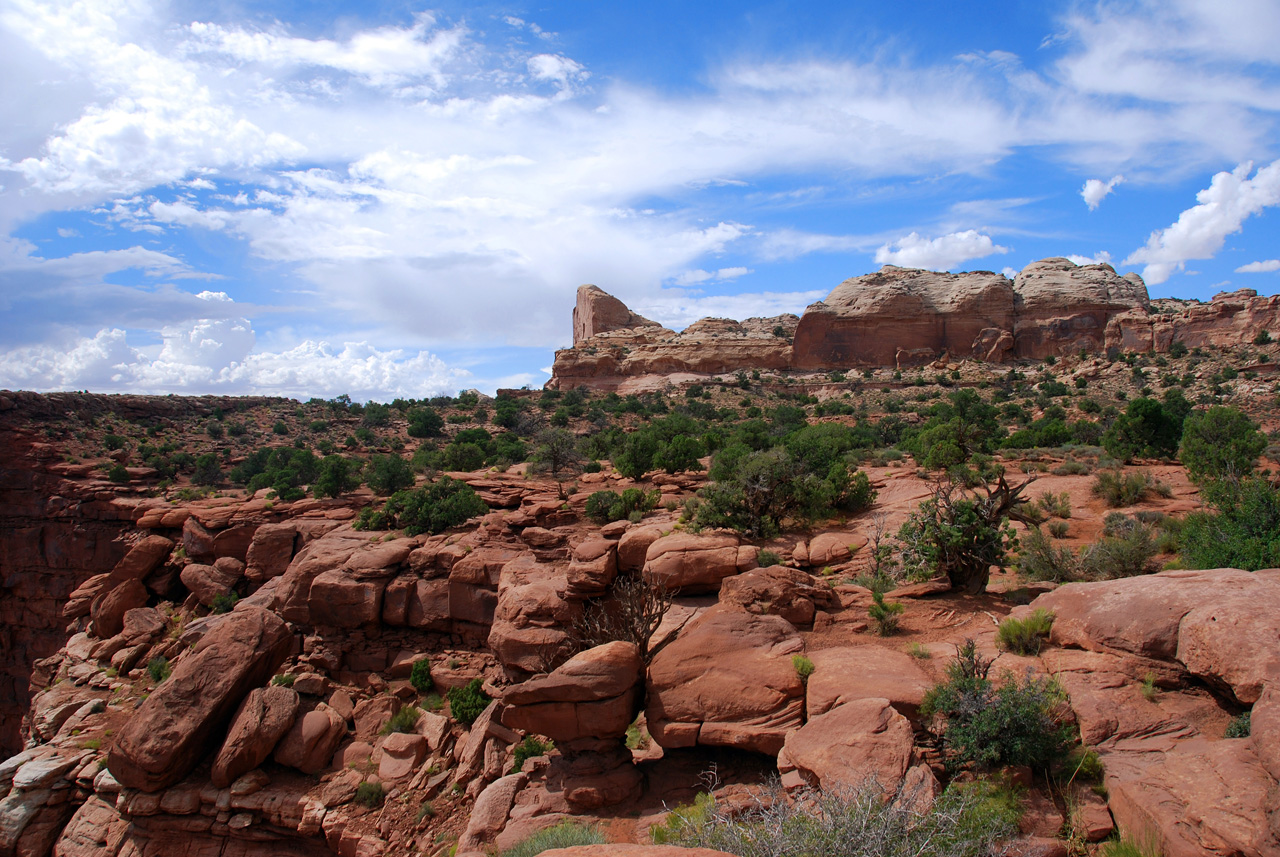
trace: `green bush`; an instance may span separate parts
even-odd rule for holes
[[[358,785],[354,799],[356,803],[372,810],[382,805],[385,799],[386,791],[384,786],[379,782],[371,782],[365,781]]]
[[[590,845],[604,844],[607,840],[598,827],[585,825],[567,820],[536,832],[524,840],[501,853],[501,857],[534,857],[548,850]]]
[[[365,480],[367,485],[375,494],[386,496],[414,485],[414,475],[410,466],[400,455],[375,455],[370,458],[367,468]]]
[[[383,727],[381,731],[383,735],[395,733],[412,733],[422,713],[415,705],[404,705],[397,710]]]
[[[781,557],[777,552],[766,549],[758,551],[756,559],[759,567],[766,568],[776,566],[782,562]]]
[[[1198,481],[1206,479],[1239,478],[1251,473],[1258,457],[1266,447],[1267,441],[1254,422],[1239,410],[1229,407],[1215,406],[1203,411],[1193,411],[1185,420],[1179,455],[1191,478]]]
[[[1102,444],[1109,454],[1124,462],[1136,457],[1173,457],[1176,453],[1183,429],[1183,421],[1190,408],[1189,404],[1176,388],[1166,392],[1164,403],[1148,398],[1138,398],[1129,402],[1124,413],[1116,419],[1103,435]]]
[[[172,669],[167,658],[163,656],[158,656],[149,661],[146,668],[149,676],[154,683],[159,684],[166,680],[172,673]]]
[[[320,462],[316,479],[312,486],[314,496],[318,498],[336,498],[357,488],[360,485],[355,464],[341,455],[328,455]]]
[[[1021,811],[1013,794],[985,781],[951,785],[939,796],[928,811],[917,813],[913,794],[899,794],[900,800],[887,800],[880,784],[867,782],[858,787],[785,794],[779,786],[748,807],[719,807],[709,795],[700,795],[694,805],[673,810],[664,826],[651,828],[655,840],[687,847],[706,848],[746,857],[929,857],[984,857],[1002,852],[1002,843],[1016,835]]]
[[[545,742],[532,735],[527,735],[514,749],[512,774],[520,772],[528,759],[545,755],[554,748],[554,743],[549,741]]]
[[[1202,497],[1216,512],[1192,512],[1185,517],[1180,535],[1181,554],[1187,567],[1200,569],[1230,567],[1252,570],[1280,567],[1280,486],[1261,476],[1253,476],[1239,481],[1225,480],[1206,484],[1202,490]]]
[[[130,477],[126,468],[120,464],[116,464],[108,470],[107,477],[112,483],[123,484],[130,482]]]
[[[947,680],[928,690],[921,707],[922,716],[942,720],[942,744],[947,765],[953,770],[971,763],[987,769],[1022,764],[1047,771],[1065,758],[1073,742],[1073,729],[1059,720],[1059,713],[1066,696],[1055,681],[1027,676],[1021,680],[1008,673],[998,687],[988,677],[991,661],[978,655],[975,642],[969,639],[957,649],[957,658],[947,669]]]
[[[1124,527],[1114,536],[1106,536],[1083,551],[1079,559],[1081,575],[1096,580],[1130,577],[1153,573],[1160,570],[1154,560],[1157,550],[1152,528],[1130,518],[1131,524]]]
[[[210,486],[222,482],[223,474],[216,454],[211,452],[200,455],[195,459],[194,468],[191,479],[194,484]]]
[[[275,686],[291,687],[295,684],[296,676],[292,673],[285,673],[283,674],[278,674],[272,677],[271,684]]]
[[[802,681],[806,681],[812,675],[815,670],[815,666],[811,660],[806,655],[798,654],[792,657],[793,666]]]
[[[1146,471],[1136,471],[1125,473],[1118,471],[1101,471],[1097,475],[1091,488],[1093,495],[1105,500],[1108,506],[1115,508],[1131,506],[1139,502],[1151,493],[1159,493],[1160,489]]]
[[[876,623],[877,633],[881,636],[891,636],[899,631],[900,623],[900,616],[904,611],[904,605],[899,602],[888,603],[884,599],[884,592],[877,590],[873,590],[873,602],[869,607],[870,618]]]
[[[428,693],[434,687],[430,671],[430,662],[426,657],[413,663],[410,675],[410,685],[420,694]]]
[[[397,492],[388,499],[380,511],[369,507],[364,508],[353,527],[358,530],[379,530],[403,528],[407,535],[441,532],[487,512],[488,507],[467,483],[444,476],[440,481],[415,490]]]
[[[1241,738],[1247,738],[1251,736],[1251,712],[1245,712],[1230,720],[1224,734],[1224,738],[1230,739]]]
[[[1027,618],[1020,620],[1012,618],[1005,619],[998,627],[996,640],[999,647],[1019,655],[1030,656],[1038,655],[1050,631],[1055,616],[1052,612],[1040,608],[1032,612]]]
[[[1076,555],[1070,548],[1055,546],[1039,528],[1032,527],[1020,538],[1017,565],[1019,573],[1028,579],[1036,581],[1065,582],[1078,579],[1080,571]]]
[[[469,727],[491,702],[491,698],[482,690],[482,682],[478,678],[472,680],[466,685],[450,689],[447,694],[450,710],[454,719],[465,726]]]
[[[639,512],[642,516],[656,507],[661,497],[660,492],[655,490],[647,492],[639,488],[627,488],[620,494],[607,490],[594,492],[588,499],[585,508],[585,514],[591,520],[599,524],[603,524],[615,521],[629,519],[633,513]]]
[[[237,594],[233,592],[217,594],[212,600],[211,611],[214,614],[224,614],[230,612],[235,606],[239,598]]]

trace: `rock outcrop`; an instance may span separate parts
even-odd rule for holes
[[[1108,264],[1077,265],[1065,258],[1050,258],[1031,263],[1012,279],[993,272],[942,273],[891,266],[841,282],[825,299],[809,306],[803,314],[745,320],[701,319],[678,334],[636,314],[596,286],[581,286],[574,312],[574,345],[557,352],[549,388],[562,390],[584,385],[595,389],[634,392],[657,389],[668,383],[755,370],[777,372],[824,372],[869,367],[915,367],[947,359],[968,359],[998,363],[1112,349],[1167,352],[1176,340],[1189,347],[1238,345],[1250,342],[1263,330],[1280,333],[1280,297],[1260,297],[1248,288],[1215,296],[1211,302],[1163,300],[1152,303],[1138,274],[1120,275]]]

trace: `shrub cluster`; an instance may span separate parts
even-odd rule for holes
[[[468,728],[493,700],[482,690],[482,682],[479,678],[471,680],[468,684],[450,689],[447,694],[451,714],[454,719]]]
[[[446,476],[439,481],[415,490],[397,492],[388,499],[381,510],[375,510],[371,507],[364,508],[353,527],[358,530],[404,529],[407,536],[423,533],[438,533],[487,512],[488,508],[476,493],[465,483]]]
[[[657,490],[648,492],[638,488],[626,488],[621,494],[608,490],[594,492],[586,502],[585,513],[588,518],[600,525],[615,521],[633,519],[638,520],[658,505],[661,495]]]

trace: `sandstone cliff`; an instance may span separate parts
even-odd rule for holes
[[[848,279],[837,286],[825,300],[809,305],[801,319],[791,315],[740,322],[705,318],[678,334],[636,314],[595,286],[580,287],[574,314],[574,347],[557,352],[549,388],[566,389],[582,385],[596,389],[636,392],[703,376],[754,370],[781,372],[823,372],[868,367],[924,366],[942,359],[968,359],[997,363],[1110,349],[1166,352],[1175,340],[1189,346],[1228,346],[1250,342],[1261,330],[1280,331],[1280,297],[1260,298],[1251,289],[1218,295],[1210,303],[1166,301],[1153,308],[1142,280],[1135,272],[1121,276],[1108,264],[1077,265],[1065,258],[1049,258],[1028,265],[1013,280],[992,272],[943,273],[887,266],[877,272]]]

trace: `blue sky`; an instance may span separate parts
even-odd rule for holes
[[[0,388],[372,397],[380,399],[543,383],[555,348],[568,345],[575,287],[591,281],[676,329],[704,315],[742,317],[801,311],[844,279],[892,264],[941,270],[1018,270],[1035,259],[1063,255],[1143,273],[1152,296],[1208,297],[1225,288],[1280,293],[1280,152],[1280,5],[1273,0],[1064,3],[759,3],[518,3],[160,2],[156,0],[0,1]]]

